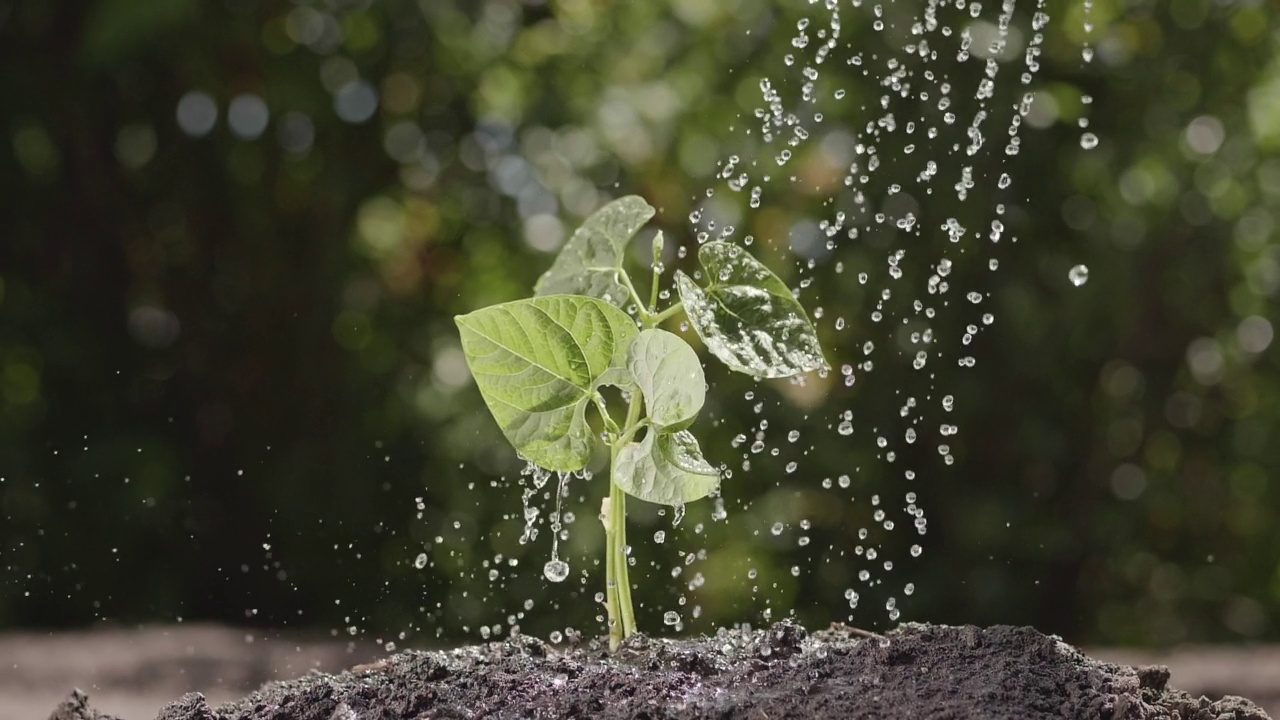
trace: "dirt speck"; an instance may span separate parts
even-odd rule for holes
[[[780,623],[759,631],[724,631],[712,636],[682,641],[634,636],[612,655],[598,641],[557,648],[528,636],[440,652],[409,651],[335,675],[315,673],[296,680],[272,683],[240,700],[212,708],[199,693],[187,695],[163,708],[158,720],[328,720],[468,718],[592,718],[630,720],[879,718],[1054,720],[1270,720],[1260,708],[1243,698],[1201,699],[1168,687],[1169,671],[1160,666],[1138,668],[1095,661],[1067,644],[1029,628],[1002,626],[983,628],[909,624],[883,636],[840,626],[812,633],[793,623]],[[50,720],[113,720],[94,712],[77,692],[54,713]]]

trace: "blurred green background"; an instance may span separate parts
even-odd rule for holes
[[[569,583],[542,581],[550,534],[521,546],[519,467],[466,376],[451,316],[526,294],[569,230],[607,199],[634,191],[649,199],[671,244],[697,247],[688,218],[716,185],[716,212],[730,216],[795,283],[800,277],[782,250],[829,212],[843,170],[830,163],[877,112],[878,76],[839,62],[823,67],[822,88],[848,88],[852,102],[831,112],[788,169],[803,181],[774,183],[759,211],[718,184],[719,163],[733,152],[771,162],[774,150],[743,143],[764,75],[794,94],[796,70],[783,64],[800,17],[825,18],[820,4],[758,0],[683,0],[613,3],[597,0],[218,0],[0,0],[0,628],[209,619],[410,641],[458,640],[493,631],[599,630],[599,480],[570,484]],[[1280,638],[1280,370],[1272,342],[1280,277],[1280,21],[1263,0],[1098,0],[1086,18],[1082,4],[1049,3],[1050,23],[1017,158],[975,167],[976,186],[962,208],[951,198],[960,155],[938,157],[946,191],[914,198],[930,217],[903,264],[918,291],[947,241],[939,219],[961,211],[985,218],[998,200],[1015,243],[974,247],[948,280],[984,293],[995,322],[961,348],[973,310],[953,301],[936,319],[944,359],[924,386],[887,327],[868,322],[877,283],[857,284],[858,270],[883,276],[892,242],[878,235],[845,242],[812,273],[802,300],[820,308],[833,364],[860,363],[863,342],[875,341],[877,367],[846,388],[838,373],[803,384],[757,384],[707,365],[717,397],[697,426],[708,456],[736,468],[725,488],[726,523],[704,501],[675,529],[652,508],[632,502],[640,626],[659,632],[664,610],[680,611],[686,632],[795,614],[814,627],[835,619],[883,628],[888,595],[915,621],[1031,624],[1080,643],[1159,643]],[[872,441],[895,426],[905,395],[931,394],[929,423],[955,423],[950,467],[939,461],[936,435],[889,463]],[[904,32],[875,32],[871,9],[843,6],[843,42],[869,53],[901,44]],[[872,588],[856,580],[857,528],[871,526],[881,551]],[[1022,96],[1020,50],[1002,69],[992,107],[1007,114]],[[978,78],[983,66],[945,49],[930,67],[943,76]],[[900,513],[905,492],[917,492],[929,533],[919,539]],[[920,5],[901,1],[882,8],[892,28],[908,28]],[[756,432],[767,417],[769,453],[752,454],[732,438]],[[873,493],[899,518],[895,532],[875,534]],[[1031,3],[1019,3],[1016,43],[1026,46]],[[848,438],[831,429],[849,409],[856,432]],[[1091,269],[1082,288],[1066,280],[1077,262]],[[885,158],[903,154],[901,136],[880,143]],[[1081,148],[1081,117],[1101,142]],[[973,101],[960,91],[956,111],[969,118]],[[938,411],[940,394],[955,394],[954,411]],[[1007,193],[995,187],[1001,171],[1015,176]],[[986,131],[1003,148],[1004,123]],[[1098,55],[1081,62],[1086,37]]]

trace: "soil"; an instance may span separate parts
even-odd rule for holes
[[[335,675],[315,673],[296,680],[270,683],[244,699],[213,707],[198,693],[189,694],[163,708],[157,720],[374,720],[448,718],[778,719],[783,718],[970,718],[1128,720],[1268,720],[1267,714],[1247,699],[1229,696],[1215,701],[1168,688],[1169,672],[1164,666],[1135,667],[1098,662],[1059,640],[1029,628],[905,625],[883,637],[841,626],[811,634],[794,624],[781,623],[762,631],[724,631],[711,638],[663,640],[634,636],[612,655],[594,640],[556,648],[529,636],[441,652],[406,652]],[[84,694],[76,691],[54,711],[49,720],[119,720],[94,710]]]

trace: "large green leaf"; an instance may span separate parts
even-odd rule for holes
[[[605,300],[620,308],[625,308],[630,302],[630,295],[617,278],[626,257],[627,244],[654,214],[654,209],[638,196],[626,196],[606,204],[586,219],[562,249],[550,269],[541,276],[535,286],[535,296],[561,294],[584,295]]]
[[[659,430],[683,429],[693,422],[705,401],[705,377],[697,353],[679,336],[661,329],[643,330],[629,348],[627,364],[632,378],[642,393],[651,423]]]
[[[595,443],[585,417],[585,407],[597,388],[604,384],[633,387],[626,369],[626,351],[638,333],[634,322],[621,310],[594,298],[563,295],[515,301],[485,308],[456,318],[466,360],[485,401],[504,434],[520,454],[548,470],[573,471],[585,467]]]
[[[687,429],[671,433],[661,433],[651,430],[642,441],[629,443],[618,452],[612,471],[612,479],[622,490],[637,498],[658,504],[679,505],[697,500],[715,491],[719,482],[719,472],[705,460],[695,437]]]
[[[703,289],[685,274],[677,271],[676,284],[688,319],[709,350],[730,369],[755,376],[770,378],[784,377],[827,367],[815,330],[804,309],[783,281],[741,247],[725,242],[715,241],[704,244],[699,252],[699,259],[709,279],[708,287]]]

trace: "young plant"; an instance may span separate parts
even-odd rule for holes
[[[496,305],[456,317],[466,360],[485,402],[509,442],[526,459],[549,471],[570,472],[584,469],[594,452],[596,437],[585,416],[590,405],[598,413],[610,454],[609,494],[602,502],[602,518],[606,531],[606,605],[611,648],[636,631],[626,553],[626,496],[678,508],[717,491],[721,473],[706,460],[690,427],[705,402],[706,384],[698,354],[685,340],[658,326],[682,310],[707,349],[731,370],[769,379],[826,368],[814,327],[786,284],[741,247],[720,241],[704,243],[698,254],[708,284],[704,287],[677,269],[674,278],[679,301],[659,311],[662,235],[654,237],[652,275],[648,302],[643,301],[624,266],[630,241],[655,212],[641,197],[627,196],[607,204],[583,222],[535,286],[534,297]],[[625,414],[612,415],[600,390],[607,385],[618,389],[627,403]]]

